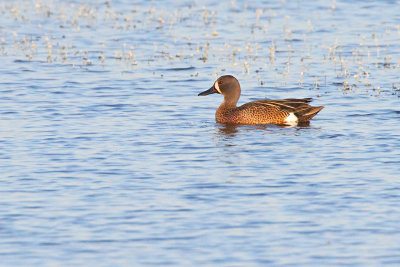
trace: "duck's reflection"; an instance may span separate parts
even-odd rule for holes
[[[216,123],[215,130],[216,128],[216,139],[224,142],[224,145],[231,146],[236,144],[231,142],[226,143],[226,141],[231,141],[236,140],[239,135],[243,136],[242,132],[243,133],[255,130],[266,130],[270,127],[277,127],[274,125],[246,125],[228,124],[224,124]]]
[[[229,166],[227,173],[226,172],[227,177],[238,177],[243,175],[240,166],[243,166],[244,162],[247,162],[248,157],[253,158],[260,149],[270,148],[276,145],[280,145],[281,136],[287,140],[286,135],[299,136],[308,129],[310,124],[290,125],[277,125],[271,124],[249,125],[220,124],[216,122],[214,129],[214,138],[215,144],[218,149],[218,155],[217,159],[221,166]],[[230,166],[236,166],[233,168]]]
[[[223,135],[230,136],[235,136],[235,134],[239,131],[238,128],[241,125],[231,124],[221,124],[217,123],[216,126],[219,133]]]
[[[296,133],[298,129],[300,131],[305,128],[310,128],[310,122],[305,122],[292,125],[280,125],[270,124],[248,125],[226,124],[215,123],[216,135],[217,140],[223,140],[225,141],[230,140],[244,132],[257,131],[257,130],[268,131],[273,131],[277,129],[290,128],[295,128]],[[285,131],[283,134],[291,134]]]
[[[248,131],[255,130],[265,130],[273,128],[307,128],[310,126],[310,122],[303,122],[298,124],[290,125],[280,125],[268,124],[248,125],[226,124],[224,124],[216,123],[216,129],[217,127],[219,133],[222,134],[229,136],[235,136],[235,134],[242,130]]]

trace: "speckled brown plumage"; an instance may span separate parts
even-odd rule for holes
[[[312,107],[307,104],[310,100],[308,99],[284,99],[280,100],[263,100],[250,102],[238,107],[230,107],[223,104],[217,109],[216,116],[216,121],[220,123],[247,124],[288,124],[285,120],[292,112],[298,118],[298,122],[304,122],[308,121],[318,113],[323,107]]]
[[[302,123],[307,122],[315,116],[324,106],[313,107],[308,104],[312,99],[311,98],[297,99],[263,100],[250,102],[238,107],[236,105],[241,93],[240,85],[236,78],[229,75],[219,77],[210,89],[199,94],[200,95],[205,95],[214,93],[218,93],[224,95],[224,100],[216,112],[216,121],[220,123],[239,124],[285,124]]]

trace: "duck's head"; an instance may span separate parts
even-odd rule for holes
[[[221,94],[224,96],[225,102],[228,102],[236,104],[240,96],[241,92],[241,90],[240,85],[238,81],[234,76],[229,75],[225,75],[218,78],[210,89],[207,90],[197,95],[202,96],[203,96],[216,93]]]

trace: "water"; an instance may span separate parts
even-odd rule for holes
[[[209,1],[153,2],[109,1],[0,1],[0,170],[0,266],[69,266],[73,265],[126,266],[160,265],[187,266],[377,266],[400,264],[400,196],[400,110],[399,105],[400,31],[397,1],[319,1],[311,3],[300,1],[227,2]],[[262,98],[313,97],[315,105],[326,105],[308,127],[250,126],[228,126],[215,123],[214,113],[221,100],[220,96],[197,97],[198,93],[210,87],[218,75],[234,74],[244,88],[240,103]]]

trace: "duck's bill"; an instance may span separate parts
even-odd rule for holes
[[[217,92],[214,87],[213,85],[211,88],[205,91],[198,94],[198,96],[203,96],[211,94],[217,93]]]

